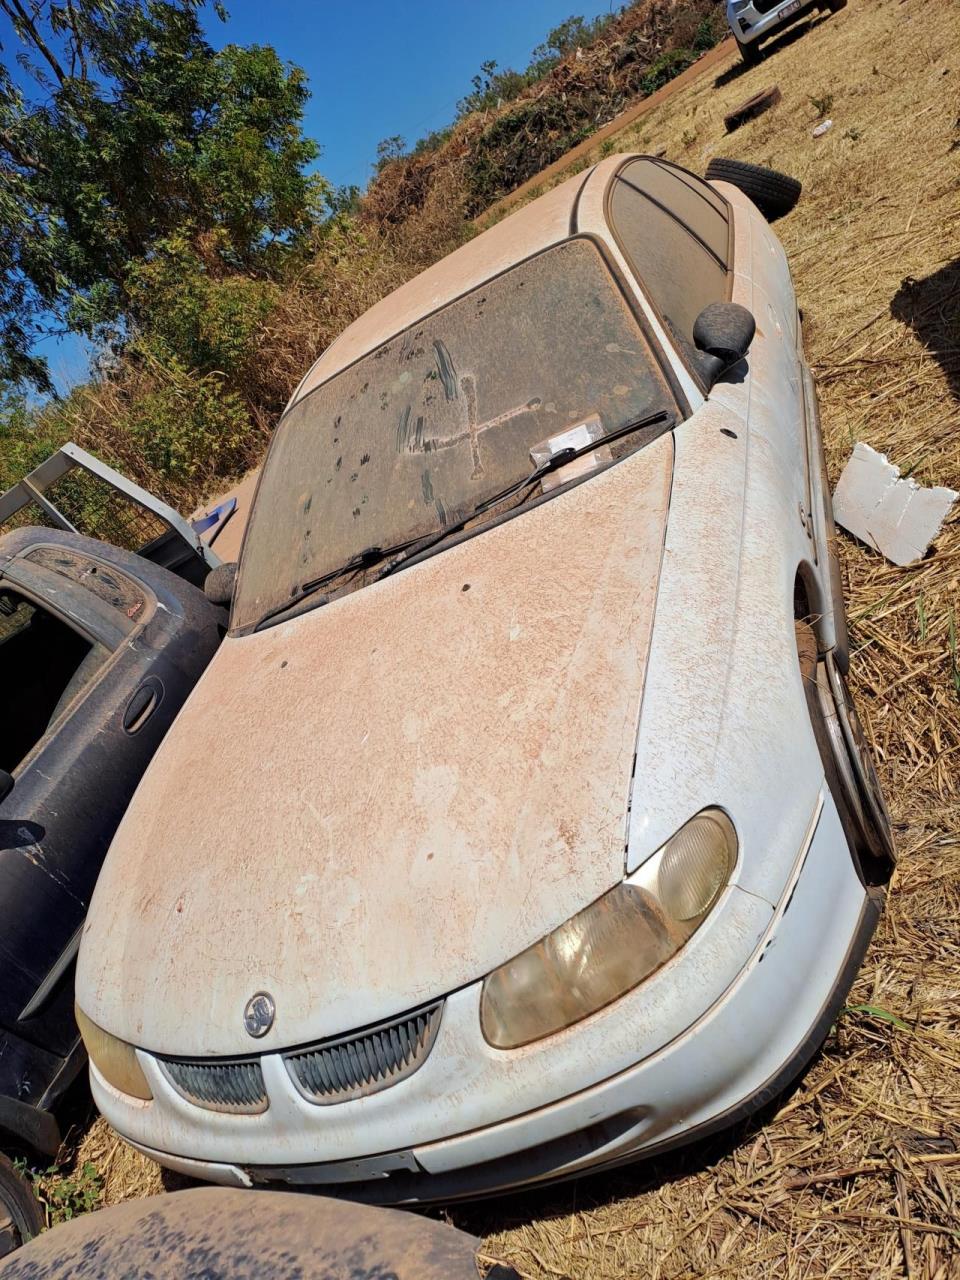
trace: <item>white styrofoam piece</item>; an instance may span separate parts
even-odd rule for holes
[[[833,502],[835,520],[839,525],[898,565],[907,565],[921,559],[940,530],[959,494],[945,487],[924,488],[911,479],[901,477],[900,470],[882,454],[859,441],[837,484]]]

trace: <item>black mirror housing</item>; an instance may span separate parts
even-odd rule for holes
[[[697,316],[693,330],[694,343],[701,356],[701,366],[708,385],[712,385],[729,369],[747,354],[756,332],[756,323],[752,314],[747,308],[732,302],[709,303]]]
[[[237,562],[227,562],[211,570],[204,582],[204,593],[210,602],[217,605],[229,606],[232,600],[238,567]]]

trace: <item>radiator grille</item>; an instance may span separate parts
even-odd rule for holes
[[[207,1062],[162,1060],[161,1065],[168,1078],[180,1094],[194,1104],[208,1109],[233,1113],[254,1114],[266,1110],[268,1100],[259,1061]]]
[[[325,1042],[284,1055],[288,1072],[301,1093],[311,1101],[323,1104],[337,1103],[374,1093],[393,1085],[418,1069],[430,1052],[440,1024],[442,1001],[400,1018],[381,1024],[358,1035]]]

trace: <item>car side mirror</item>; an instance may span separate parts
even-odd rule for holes
[[[723,374],[747,354],[756,331],[756,322],[751,312],[739,304],[728,302],[716,302],[706,305],[697,317],[693,329],[694,344],[701,355],[701,367],[708,385],[712,386]]]
[[[11,774],[3,770],[0,770],[0,803],[7,798],[14,788],[15,780]]]
[[[237,562],[229,562],[220,565],[213,569],[207,576],[204,582],[204,593],[210,602],[217,605],[229,606],[232,600],[238,567]]]

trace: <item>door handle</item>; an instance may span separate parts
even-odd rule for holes
[[[163,684],[155,677],[149,677],[135,692],[128,703],[122,721],[125,732],[130,735],[136,734],[147,722],[159,706],[163,697]]]

